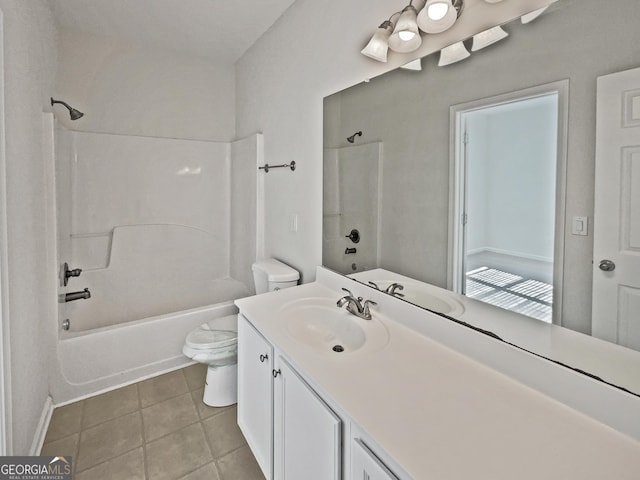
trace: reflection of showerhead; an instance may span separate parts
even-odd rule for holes
[[[346,138],[349,143],[354,143],[355,137],[358,136],[362,136],[362,131],[357,131],[359,132],[355,132],[352,136]]]
[[[70,106],[70,105],[63,101],[55,100],[51,97],[51,103],[52,107],[55,103],[58,103],[64,105],[69,111],[71,120],[76,120],[82,117],[85,114],[76,109]]]

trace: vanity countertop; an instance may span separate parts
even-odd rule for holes
[[[577,480],[610,478],[636,480],[640,477],[640,442],[617,431],[507,376],[392,319],[400,316],[419,316],[422,322],[442,321],[437,315],[384,297],[382,293],[363,289],[355,292],[377,301],[379,305],[372,311],[384,324],[389,334],[388,344],[377,351],[348,353],[318,352],[299,343],[287,334],[277,311],[288,302],[308,297],[338,299],[340,290],[317,281],[293,288],[247,298],[236,301],[241,312],[310,382],[319,393],[343,412],[365,432],[398,464],[414,479],[550,479]]]

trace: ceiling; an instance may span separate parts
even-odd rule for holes
[[[276,21],[295,0],[79,0],[49,0],[60,28],[114,37],[142,46],[159,48],[207,58],[217,63],[235,63]]]

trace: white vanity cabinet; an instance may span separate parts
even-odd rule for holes
[[[351,445],[351,480],[399,480],[386,466],[367,446],[360,438],[354,438]]]
[[[239,314],[238,319],[238,392],[237,421],[258,463],[267,479],[271,479],[273,452],[273,383],[272,379],[273,363],[273,348],[251,325],[243,316]]]
[[[287,361],[277,354],[272,346],[250,323],[244,316],[238,316],[238,423],[267,480],[339,480],[341,476],[341,449],[342,421],[309,386]]]
[[[339,480],[341,476],[341,448],[342,422],[325,403],[284,359],[277,357],[274,384],[274,479],[293,480],[301,479],[310,480]]]

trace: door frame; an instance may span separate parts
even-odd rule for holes
[[[0,455],[4,456],[12,454],[11,415],[11,385],[9,326],[8,275],[7,225],[6,170],[5,102],[4,47],[4,15],[0,9],[0,363]]]
[[[561,326],[563,295],[566,207],[566,176],[567,164],[569,79],[536,86],[516,91],[450,106],[449,191],[449,247],[447,267],[447,288],[458,293],[463,291],[463,272],[465,241],[463,218],[466,201],[466,152],[462,121],[463,115],[472,111],[528,99],[554,94],[558,94],[557,159],[556,169],[554,245],[553,294],[553,323]]]

